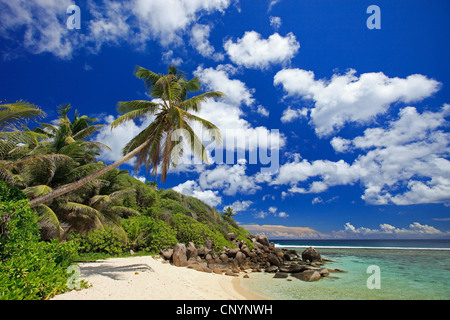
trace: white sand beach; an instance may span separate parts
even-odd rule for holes
[[[185,267],[177,267],[167,263],[163,263],[161,259],[156,259],[150,256],[141,256],[143,257],[114,258],[93,262],[79,263],[81,278],[87,281],[91,285],[88,289],[74,290],[56,296],[51,300],[186,300],[258,300],[263,299],[244,290],[239,283],[248,279],[242,279],[242,274],[238,277],[232,277],[218,274],[201,272]]]

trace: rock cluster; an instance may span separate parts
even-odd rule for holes
[[[161,256],[166,260],[170,261],[174,266],[192,268],[198,271],[221,274],[232,276],[238,276],[240,272],[264,272],[275,273],[275,278],[286,278],[289,274],[294,277],[304,281],[315,281],[327,276],[332,272],[341,272],[337,269],[333,270],[323,267],[324,261],[331,261],[327,259],[322,259],[319,253],[312,247],[308,248],[302,252],[301,257],[297,251],[277,248],[270,242],[266,236],[258,235],[250,235],[249,237],[254,245],[254,249],[250,250],[244,241],[237,242],[235,234],[229,234],[230,239],[236,244],[236,248],[225,248],[219,253],[213,251],[211,241],[207,240],[204,245],[198,248],[191,242],[187,245],[180,243],[176,244],[173,248],[161,250]]]

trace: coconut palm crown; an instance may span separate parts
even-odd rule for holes
[[[221,134],[217,127],[208,121],[191,113],[200,111],[200,104],[210,99],[225,97],[223,93],[219,91],[208,92],[195,96],[189,97],[189,93],[201,90],[200,80],[196,77],[189,81],[175,66],[170,66],[167,74],[158,74],[138,66],[134,73],[136,77],[143,80],[149,95],[154,99],[152,101],[142,100],[137,100],[118,103],[118,111],[123,114],[111,124],[111,130],[128,121],[150,116],[155,118],[152,122],[126,145],[123,150],[124,156],[123,158],[71,184],[61,187],[30,201],[30,206],[34,207],[78,188],[107,172],[121,165],[137,155],[135,170],[142,165],[146,166],[147,171],[152,168],[151,174],[156,177],[158,173],[158,167],[161,167],[161,182],[165,181],[171,164],[175,166],[183,152],[183,143],[179,139],[182,135],[187,141],[194,155],[207,163],[206,149],[200,139],[195,133],[191,126],[192,122],[198,122],[207,130],[213,140],[217,143],[221,143]]]

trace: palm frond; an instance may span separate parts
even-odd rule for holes
[[[85,215],[92,218],[98,217],[100,215],[99,211],[87,205],[82,204],[68,201],[69,202],[61,203],[58,205],[59,209],[64,210],[62,211],[70,212],[78,214]]]
[[[213,92],[208,92],[198,95],[186,100],[182,101],[178,104],[178,107],[182,108],[187,111],[192,110],[196,112],[200,111],[200,104],[210,99],[214,99],[221,98],[225,96],[225,94],[219,91],[211,91]]]
[[[37,213],[39,217],[39,225],[41,229],[41,233],[44,240],[55,239],[60,239],[64,231],[61,226],[58,218],[54,211],[49,207],[42,204],[34,208]]]
[[[52,188],[46,185],[40,185],[36,186],[28,187],[22,191],[32,198],[43,195],[52,191]]]

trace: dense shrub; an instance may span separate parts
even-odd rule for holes
[[[244,229],[240,227],[236,227],[229,225],[230,232],[237,234],[237,239],[238,241],[243,240],[246,242],[247,246],[250,250],[254,250],[254,246],[253,242],[246,236],[250,233]]]
[[[77,255],[77,249],[75,243],[43,242],[39,242],[40,234],[36,213],[29,206],[27,200],[0,202],[0,220],[2,232],[0,236],[0,300],[45,299],[68,290],[66,283],[70,275],[65,271],[73,262]]]
[[[173,247],[178,241],[176,235],[176,231],[164,221],[156,219],[150,216],[139,216],[124,220],[123,226],[127,234],[129,244],[133,250],[141,250],[153,253],[159,253],[160,249],[164,247]]]
[[[25,194],[19,189],[16,187],[12,187],[7,185],[4,181],[0,180],[0,202],[11,201],[15,201],[22,200],[27,198]]]
[[[212,240],[213,244],[213,248],[217,251],[221,250],[224,246],[227,247],[233,247],[233,244],[228,240],[217,230],[207,223],[199,222],[192,218],[181,214],[174,214],[173,217],[174,228],[177,230],[177,237],[178,241],[184,243],[193,242],[197,247],[203,245],[207,239]]]
[[[124,252],[126,248],[126,244],[122,236],[113,230],[109,228],[105,228],[104,230],[100,229],[96,229],[91,231],[80,234],[76,233],[71,233],[68,238],[68,239],[77,243],[80,253],[104,253],[112,255],[118,255]]]

